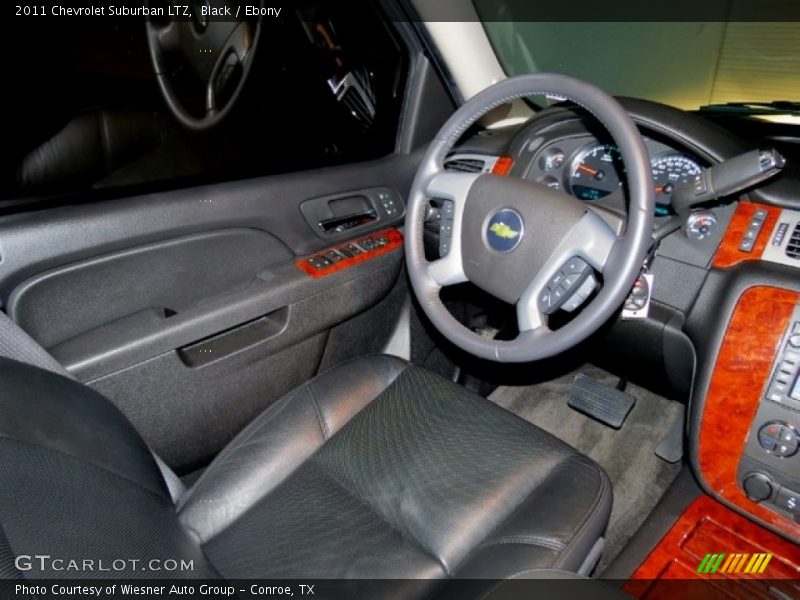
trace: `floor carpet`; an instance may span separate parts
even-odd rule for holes
[[[615,386],[619,379],[595,367],[588,365],[555,380],[530,386],[500,386],[490,396],[491,400],[551,433],[592,458],[606,470],[612,481],[614,489],[614,502],[603,557],[595,572],[600,573],[620,551],[645,519],[681,469],[681,463],[670,464],[657,457],[654,451],[676,419],[684,415],[684,405],[656,395],[643,388],[630,384],[624,390],[636,398],[636,403],[620,430],[615,430],[570,408],[567,401],[575,375],[580,372]]]

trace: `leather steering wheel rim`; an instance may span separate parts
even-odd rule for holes
[[[261,33],[262,22],[260,18],[254,22],[252,32],[248,29],[250,23],[246,21],[232,21],[209,19],[200,20],[193,16],[191,20],[178,18],[171,20],[164,26],[160,26],[150,19],[146,21],[148,47],[159,90],[171,114],[187,129],[197,131],[207,130],[219,124],[229,114],[239,98],[248,78]],[[203,83],[204,89],[203,105],[206,112],[201,116],[194,114],[186,108],[176,92],[164,56],[169,52],[178,52]],[[226,62],[234,54],[238,62],[231,69],[238,65],[241,70],[239,78],[222,105],[218,105],[218,92],[216,85],[231,64]],[[254,3],[263,7],[263,1]]]
[[[482,91],[460,107],[443,126],[429,146],[412,183],[407,209],[405,254],[411,284],[424,312],[441,333],[460,348],[481,358],[508,363],[530,362],[554,356],[578,344],[595,332],[619,310],[640,272],[651,243],[655,198],[649,156],[639,131],[624,109],[615,99],[592,84],[561,74],[537,73],[506,79]],[[518,322],[527,324],[516,338],[510,341],[487,339],[471,331],[456,320],[442,303],[439,293],[443,286],[470,280],[465,274],[462,244],[477,247],[478,241],[462,236],[461,212],[468,210],[467,198],[487,197],[487,189],[518,196],[528,194],[532,203],[542,202],[542,220],[546,222],[552,211],[559,212],[552,220],[570,222],[568,233],[543,263],[542,271],[557,272],[559,260],[571,252],[587,261],[604,278],[601,290],[576,317],[559,329],[551,330],[536,314],[536,299],[529,296],[532,285],[537,293],[550,277],[550,272],[537,272],[526,292],[516,303]],[[444,160],[464,132],[490,110],[516,99],[537,95],[543,95],[561,100],[567,99],[584,108],[604,126],[619,149],[625,166],[628,189],[628,218],[624,233],[619,237],[582,202],[583,212],[578,218],[576,200],[563,192],[544,192],[543,186],[529,182],[512,183],[513,179],[487,175],[449,173],[444,171]],[[429,262],[424,251],[424,213],[431,197],[445,197],[456,205],[451,252],[443,258]],[[489,263],[502,264],[501,257],[488,254],[480,248]],[[573,212],[561,214],[558,202],[562,202]],[[495,201],[494,207],[504,205],[504,198]],[[485,190],[473,193],[479,187]]]

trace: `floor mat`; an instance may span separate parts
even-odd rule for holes
[[[574,410],[566,404],[575,375],[582,373],[615,386],[618,378],[589,364],[576,371],[552,381],[529,386],[514,387],[500,386],[489,396],[491,400],[551,433],[592,458],[606,470],[612,481],[614,489],[614,503],[606,538],[606,549],[596,572],[600,573],[619,552],[642,523],[681,469],[681,463],[670,464],[658,458],[654,451],[675,420],[684,413],[684,405],[661,397],[633,384],[628,384],[626,391],[636,398],[636,403],[621,429],[615,430]]]

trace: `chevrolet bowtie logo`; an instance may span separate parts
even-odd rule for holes
[[[501,221],[501,222],[494,223],[490,226],[489,230],[496,235],[501,238],[506,239],[515,239],[519,234],[519,232],[514,230],[509,226]]]

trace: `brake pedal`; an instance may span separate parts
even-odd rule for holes
[[[583,374],[579,374],[575,377],[568,402],[570,407],[582,413],[615,429],[619,429],[634,406],[636,401],[634,397],[627,393],[614,388]]]

